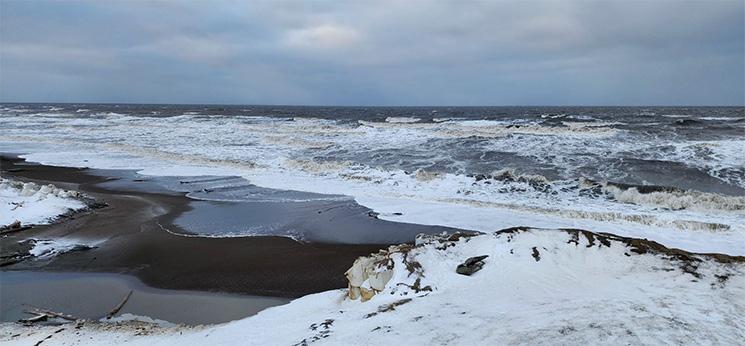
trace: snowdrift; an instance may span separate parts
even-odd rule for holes
[[[84,196],[76,191],[62,189],[50,184],[46,185],[41,185],[31,182],[23,182],[0,178],[0,230],[15,224],[16,227],[50,223],[56,220],[59,216],[86,208],[87,206]]]
[[[404,341],[421,345],[529,344],[630,343],[736,344],[745,339],[745,258],[714,254],[697,254],[665,247],[655,242],[578,230],[560,229],[511,228],[490,234],[467,235],[463,234],[420,237],[415,245],[398,245],[358,260],[348,272],[351,287],[307,296],[285,305],[266,310],[253,317],[222,325],[194,328],[152,328],[143,333],[141,327],[90,323],[79,329],[67,328],[55,334],[59,328],[23,328],[17,325],[3,325],[0,330],[4,344],[30,344],[51,335],[44,344],[195,344],[230,345],[237,343],[257,345],[378,345]],[[456,267],[469,257],[488,255],[482,269],[469,276],[457,274]]]

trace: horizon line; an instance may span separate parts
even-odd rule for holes
[[[745,107],[745,103],[740,105],[690,104],[669,105],[659,104],[655,105],[649,104],[628,105],[576,104],[558,104],[554,105],[546,104],[525,104],[521,105],[517,104],[491,105],[383,105],[385,104],[375,105],[370,104],[350,105],[318,104],[263,104],[241,103],[172,103],[162,102],[150,103],[128,102],[69,102],[39,101],[30,102],[16,101],[0,101],[0,104],[63,104],[74,105],[78,104],[85,105],[152,105],[173,106],[177,105],[182,106],[248,106],[271,107],[328,107],[351,108],[367,107],[374,108],[424,108],[428,107],[437,108],[476,108],[499,107],[729,107],[733,108],[740,107]]]

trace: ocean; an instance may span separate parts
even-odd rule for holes
[[[352,199],[385,220],[487,231],[513,226],[572,227],[654,239],[670,246],[681,246],[693,251],[745,254],[745,107],[340,107],[75,104],[0,104],[0,151],[21,154],[30,161],[56,165],[105,169],[133,169],[146,176],[190,177],[200,185],[187,191],[193,199],[223,202],[259,201],[284,203]],[[252,225],[238,235],[268,234]],[[185,187],[169,186],[176,191]]]

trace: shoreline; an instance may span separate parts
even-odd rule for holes
[[[183,194],[152,193],[99,187],[108,178],[91,174],[86,169],[50,166],[28,163],[21,159],[2,154],[0,165],[3,175],[21,180],[51,183],[64,188],[78,190],[108,206],[74,215],[59,223],[38,226],[0,238],[4,253],[19,241],[30,238],[44,239],[55,238],[81,239],[99,243],[88,251],[62,254],[48,260],[25,261],[7,266],[2,270],[63,271],[117,273],[135,276],[145,284],[155,288],[232,293],[293,298],[346,286],[345,272],[357,257],[375,252],[386,245],[356,245],[301,243],[285,237],[261,236],[222,238],[192,237],[177,235],[164,231],[161,227],[180,230],[173,222],[176,217],[189,210],[190,199]]]

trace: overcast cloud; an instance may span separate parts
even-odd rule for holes
[[[382,1],[321,1],[317,2],[263,1],[157,1],[0,1],[0,100],[7,102],[89,102],[392,105],[745,105],[745,1],[568,1],[557,2]]]

